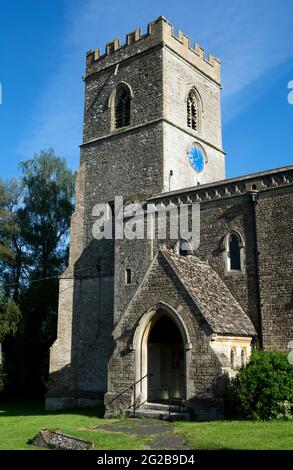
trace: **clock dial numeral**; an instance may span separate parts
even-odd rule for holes
[[[191,165],[194,170],[199,173],[203,171],[205,162],[205,158],[203,149],[197,143],[193,143],[189,148],[188,157]]]

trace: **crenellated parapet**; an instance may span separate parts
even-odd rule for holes
[[[99,48],[93,51],[87,51],[86,68],[86,77],[101,70],[110,66],[116,65],[120,62],[133,56],[144,52],[151,48],[165,46],[194,66],[217,83],[220,83],[220,60],[210,54],[206,55],[204,49],[198,44],[191,45],[190,38],[181,31],[176,35],[172,24],[164,17],[161,16],[154,21],[148,24],[147,33],[142,35],[140,27],[134,31],[127,34],[125,44],[121,44],[118,37],[113,41],[106,44],[104,55]]]

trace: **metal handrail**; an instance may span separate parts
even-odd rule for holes
[[[106,404],[105,403],[105,408],[115,401],[117,399],[120,397],[129,390],[133,389],[133,406],[132,404],[133,411],[133,415],[135,418],[136,410],[141,404],[141,402],[136,408],[136,385],[146,378],[148,377],[152,377],[154,375],[151,373],[147,373],[147,374],[129,386],[124,390],[112,399]],[[168,391],[168,415],[170,421],[171,415],[172,400],[171,395],[171,388],[168,384],[168,386],[154,387],[152,388],[163,389],[164,389]],[[181,404],[179,403],[178,407],[179,409],[179,414],[181,409]],[[184,401],[182,398],[182,405],[184,409]],[[145,402],[147,401],[146,399]]]
[[[171,414],[172,401],[171,392],[171,388],[169,384],[168,386],[151,387],[154,389],[165,390],[167,390],[168,394],[168,416],[170,420]],[[182,406],[183,410],[185,406],[184,399],[181,399],[181,403],[178,404],[178,410],[180,414]]]
[[[147,373],[147,374],[132,384],[112,399],[106,404],[105,403],[105,408],[115,401],[117,399],[120,397],[129,390],[132,389],[133,389],[133,412],[135,417],[136,405],[135,407],[136,395],[136,385],[146,378],[148,377],[152,377],[154,375],[151,373]]]

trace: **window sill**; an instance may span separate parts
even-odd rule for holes
[[[225,274],[227,276],[241,276],[246,274],[246,271],[244,270],[231,270],[227,271],[226,269]]]

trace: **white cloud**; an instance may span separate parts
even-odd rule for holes
[[[106,16],[110,17],[114,7],[110,3],[105,6],[94,0],[76,2],[73,9],[66,11],[67,28],[64,34],[64,40],[59,50],[51,52],[56,56],[50,59],[58,64],[56,70],[52,74],[41,94],[32,106],[33,111],[29,125],[30,129],[18,144],[17,150],[23,157],[28,157],[42,149],[54,146],[56,152],[66,158],[69,164],[76,167],[78,163],[78,146],[81,142],[82,130],[83,100],[83,86],[81,77],[85,67],[85,53],[87,49],[94,48],[97,44],[97,33],[103,29],[102,18]]]
[[[209,28],[204,37],[209,45],[222,60],[223,102],[226,119],[232,118],[246,106],[259,96],[259,93],[264,92],[274,79],[278,79],[277,66],[292,58],[293,54],[292,41],[292,22],[293,8],[289,1],[281,0],[261,0],[257,2],[250,0],[233,2],[228,0],[217,3],[216,7],[209,16]],[[253,92],[249,93],[249,87],[253,84]],[[240,107],[236,110],[236,104]]]
[[[116,37],[130,24],[143,26],[144,31],[146,25],[142,24],[142,18],[154,19],[160,9],[164,15],[174,20],[175,25],[183,29],[194,40],[200,41],[206,50],[211,52],[222,59],[223,95],[223,107],[226,120],[230,119],[256,97],[257,89],[254,85],[254,94],[248,94],[249,86],[276,69],[277,65],[292,57],[292,35],[290,25],[289,2],[284,0],[234,1],[230,0],[197,2],[190,0],[183,2],[179,9],[178,2],[161,2],[160,7],[149,1],[137,7],[137,2],[122,3],[115,0],[107,3],[96,0],[79,0],[68,4],[70,9],[65,11],[67,27],[64,33],[64,40],[56,54],[62,59],[57,62],[57,68],[48,80],[46,87],[32,105],[33,114],[26,130],[26,136],[18,144],[18,151],[22,156],[27,157],[43,148],[52,146],[74,166],[78,165],[78,146],[81,141],[83,102],[81,75],[84,69],[85,51],[103,44],[112,38],[107,31],[117,31]]]

